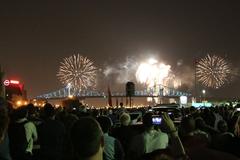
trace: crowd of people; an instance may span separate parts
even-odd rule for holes
[[[0,99],[0,159],[3,160],[126,160],[168,160],[177,159],[181,160],[192,159],[239,159],[240,155],[240,113],[236,108],[240,107],[224,106],[198,109],[193,107],[181,108],[182,119],[179,124],[174,123],[173,119],[166,112],[160,113],[155,112],[146,107],[139,109],[126,109],[122,107],[115,109],[87,109],[79,103],[79,105],[69,106],[65,108],[55,108],[47,102],[43,108],[38,108],[31,104],[14,109],[4,99]],[[130,114],[134,111],[138,111],[142,113],[141,124],[132,124],[132,120]],[[153,123],[153,117],[157,115],[161,117],[162,123],[157,125]]]

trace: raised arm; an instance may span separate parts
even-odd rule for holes
[[[163,113],[163,119],[166,125],[167,129],[172,141],[172,145],[171,148],[172,152],[176,158],[181,158],[185,159],[186,155],[185,150],[180,139],[178,135],[178,132],[173,122],[167,113]]]

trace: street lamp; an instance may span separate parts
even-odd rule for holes
[[[206,91],[205,89],[202,90],[203,96],[203,101],[205,101],[205,97]]]

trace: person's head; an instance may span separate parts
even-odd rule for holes
[[[124,103],[120,102],[120,106],[122,109],[123,105],[123,104]]]
[[[147,129],[151,129],[153,127],[152,118],[153,114],[151,112],[147,112],[143,117],[143,124],[146,130]]]
[[[101,116],[97,118],[97,120],[99,123],[101,127],[103,132],[106,133],[110,132],[109,131],[112,126],[112,122],[110,118],[106,116]]]
[[[130,124],[131,120],[131,118],[129,114],[127,113],[123,113],[122,115],[121,113],[120,120],[121,125],[126,126],[128,126]]]
[[[0,144],[4,138],[5,133],[7,129],[9,120],[7,109],[7,105],[6,101],[2,98],[0,96]]]
[[[220,120],[217,125],[218,130],[222,133],[229,131],[228,130],[228,125],[227,124],[224,120]]]
[[[77,159],[85,160],[83,159],[94,159],[101,160],[102,158],[104,142],[103,138],[103,134],[101,129],[97,121],[94,119],[90,117],[83,117],[78,120],[73,126],[71,130],[71,140],[75,156],[76,156]]]
[[[190,109],[191,114],[193,114],[197,111],[195,107],[191,106]]]
[[[18,108],[15,110],[15,111],[14,115],[17,121],[19,119],[27,118],[28,114],[28,110],[26,106],[22,106]]]
[[[202,117],[197,117],[195,120],[196,128],[202,130],[200,129],[204,129],[206,126],[206,124]]]
[[[30,103],[26,106],[28,111],[28,116],[32,117],[35,116],[36,111],[34,105],[31,103]]]
[[[195,120],[191,117],[190,116],[188,117],[183,118],[181,124],[181,128],[185,134],[187,134],[195,130],[196,127]]]
[[[50,118],[54,117],[55,113],[55,109],[54,108],[50,103],[46,103],[44,106],[44,111],[43,109],[45,118]]]

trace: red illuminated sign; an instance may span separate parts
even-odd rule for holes
[[[3,82],[5,86],[9,86],[11,84],[19,85],[21,83],[19,81],[15,80],[6,80]]]
[[[10,80],[10,83],[13,84],[19,84],[19,81],[15,80]]]
[[[4,83],[5,86],[9,86],[10,82],[9,80],[5,80]]]

